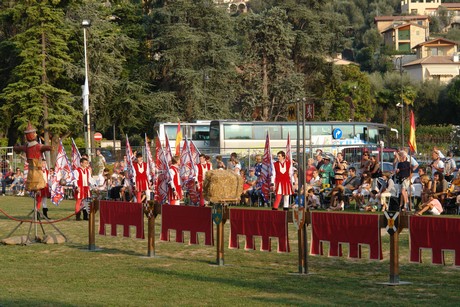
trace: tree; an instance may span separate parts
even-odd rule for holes
[[[71,104],[73,100],[72,94],[67,90],[65,85],[69,80],[67,73],[70,60],[67,42],[70,32],[64,21],[64,12],[58,6],[60,2],[42,1],[18,1],[15,5],[7,10],[7,14],[12,17],[12,21],[18,24],[18,32],[11,40],[19,51],[20,63],[13,69],[9,84],[3,90],[1,98],[4,102],[2,109],[5,119],[10,118],[9,126],[15,130],[23,130],[29,120],[44,132],[44,144],[51,144],[49,136],[58,139],[61,134],[69,133],[69,128],[75,120],[75,111]],[[10,138],[9,145],[15,144],[16,139]]]

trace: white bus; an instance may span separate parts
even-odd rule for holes
[[[206,152],[209,147],[209,136],[210,122],[212,121],[206,120],[199,120],[193,123],[183,122],[180,123],[183,139],[184,142],[186,136],[190,140],[192,140],[199,149],[201,151]],[[171,147],[174,151],[177,133],[178,123],[164,122],[166,123],[156,123],[154,127],[155,132],[163,146],[165,145],[165,135],[167,134]],[[183,145],[183,141],[181,145]]]
[[[292,149],[295,150],[297,142],[297,126],[296,122],[244,122],[228,120],[216,120],[210,122],[209,140],[210,153],[226,155],[232,152],[244,152],[249,148],[263,150],[265,144],[266,134],[268,130],[270,137],[270,145],[273,150],[285,148],[288,135],[290,132],[291,143]],[[385,147],[391,147],[389,140],[390,128],[383,124],[364,122],[307,122],[305,126],[305,140],[306,151],[313,151],[320,148],[327,152],[336,153],[344,148],[360,145],[365,146],[380,146],[380,141],[384,142]],[[303,136],[302,125],[300,122],[300,140]]]

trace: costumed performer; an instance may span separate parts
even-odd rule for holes
[[[201,154],[199,156],[200,164],[199,162],[196,166],[196,172],[197,176],[195,180],[197,187],[197,189],[200,195],[200,205],[202,208],[205,204],[205,202],[203,192],[203,185],[205,177],[206,172],[212,170],[212,164],[208,162],[207,163],[206,156],[207,155]]]
[[[278,161],[274,162],[274,168],[275,172],[271,179],[271,183],[272,189],[276,195],[272,210],[277,210],[281,200],[281,196],[284,196],[284,200],[283,209],[287,211],[289,208],[289,197],[293,194],[292,181],[294,171],[291,165],[291,161],[286,160],[286,155],[284,151],[279,151],[277,154]]]
[[[179,205],[181,200],[183,196],[181,185],[180,175],[179,168],[179,163],[178,161],[174,156],[171,161],[171,163],[169,171],[171,180],[169,183],[168,196],[170,205]]]
[[[136,155],[136,159],[133,163],[133,167],[135,171],[135,176],[136,184],[135,182],[136,200],[138,202],[142,202],[142,198],[141,197],[143,193],[145,194],[148,189],[149,185],[147,173],[149,171],[147,167],[147,163],[143,162],[143,158],[142,153],[137,153]]]
[[[89,162],[87,158],[83,157],[80,160],[80,165],[73,173],[75,178],[73,182],[75,190],[75,194],[74,196],[76,201],[75,204],[76,219],[77,221],[81,220],[81,211],[83,211],[83,219],[88,220],[88,209],[87,205],[88,201],[91,197],[91,192],[90,188],[94,185],[92,181],[91,170],[89,167]]]

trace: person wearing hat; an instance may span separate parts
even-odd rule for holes
[[[323,155],[323,163],[319,169],[319,172],[322,179],[322,184],[325,185],[331,185],[331,178],[335,177],[334,176],[333,165],[332,167],[331,159],[329,156],[325,155],[324,157]]]

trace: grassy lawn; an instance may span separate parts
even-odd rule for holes
[[[56,224],[69,238],[70,242],[59,245],[34,244],[27,246],[0,246],[0,306],[82,306],[166,306],[185,305],[190,306],[271,305],[422,305],[457,306],[460,299],[460,269],[452,266],[452,256],[448,260],[451,265],[441,266],[432,265],[428,253],[424,253],[424,264],[409,263],[408,234],[406,230],[400,235],[400,278],[413,284],[391,287],[378,284],[389,281],[389,235],[383,236],[384,261],[352,260],[345,258],[308,257],[310,274],[304,277],[289,273],[297,272],[297,236],[294,227],[290,225],[290,243],[292,252],[287,254],[225,249],[225,267],[214,266],[216,258],[216,248],[201,245],[191,246],[177,243],[159,242],[160,222],[158,217],[156,232],[156,257],[147,259],[147,241],[130,238],[96,236],[96,244],[100,251],[88,252],[88,227],[86,222],[70,220]],[[33,207],[31,198],[7,196],[0,198],[0,208],[17,217],[25,217]],[[74,202],[65,201],[58,208],[51,204],[49,214],[51,218],[62,218],[72,213]],[[4,238],[18,223],[0,215],[0,238]],[[28,234],[28,225],[23,225],[14,235]],[[225,231],[226,247],[228,246],[229,225],[227,222]],[[51,226],[45,226],[46,233],[57,233]]]

